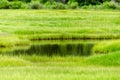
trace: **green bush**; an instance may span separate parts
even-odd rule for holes
[[[41,9],[42,8],[42,4],[39,2],[31,2],[29,5],[30,9]]]
[[[108,9],[114,9],[118,8],[118,4],[117,4],[114,2],[104,2],[103,4],[103,8]]]
[[[78,2],[73,2],[69,3],[68,1],[68,4],[69,8],[74,9],[78,8]]]
[[[54,2],[51,7],[53,9],[66,9],[66,5],[62,4],[64,3]]]
[[[45,8],[50,9],[52,4],[50,3],[52,2],[48,1],[42,6]]]
[[[95,5],[100,4],[107,1],[112,1],[110,0],[76,0],[74,1],[78,2],[79,6],[90,5]]]
[[[0,9],[9,9],[9,2],[6,0],[0,0]]]
[[[14,2],[10,2],[10,9],[23,9],[27,8],[27,5],[24,3],[20,1],[16,1]]]

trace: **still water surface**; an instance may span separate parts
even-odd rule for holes
[[[19,55],[33,55],[48,56],[57,56],[55,55],[60,56],[88,56],[92,54],[92,49],[94,45],[95,44],[98,42],[94,41],[85,41],[77,40],[77,41],[75,40],[71,41],[73,40],[69,41],[71,40],[67,41],[67,40],[65,41],[61,40],[63,41],[58,41],[58,40],[56,41],[42,41],[32,42],[31,45],[26,47],[27,46],[22,47],[24,46],[20,47],[12,48],[0,49],[0,53],[2,54],[6,54]]]

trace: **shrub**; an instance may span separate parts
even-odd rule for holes
[[[69,8],[74,9],[76,9],[78,7],[78,3],[77,2],[73,2],[69,3],[68,1],[68,4]]]
[[[30,9],[41,9],[42,8],[42,4],[39,3],[41,2],[31,2],[29,5]]]
[[[100,4],[107,1],[112,1],[110,0],[76,0],[74,1],[78,2],[79,6],[90,5],[95,5]]]
[[[20,1],[16,1],[14,2],[10,2],[10,9],[23,9],[27,8],[26,4]]]
[[[62,4],[64,3],[54,2],[51,7],[53,9],[66,9],[66,5]]]
[[[90,6],[85,5],[80,8],[85,9],[103,9],[102,5],[88,5]]]
[[[6,0],[0,0],[0,9],[9,9],[9,2]]]
[[[114,2],[104,2],[103,4],[103,8],[108,9],[116,9],[118,6],[119,5]]]
[[[44,5],[43,7],[46,8],[51,8],[51,4],[52,5],[50,1],[47,1]]]
[[[89,6],[85,5],[80,8],[84,9],[88,9]]]

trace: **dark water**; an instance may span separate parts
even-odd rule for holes
[[[92,49],[95,43],[94,42],[90,42],[76,41],[69,41],[71,42],[67,41],[51,41],[53,42],[47,41],[49,42],[44,41],[42,42],[41,40],[40,42],[36,42],[32,44],[32,45],[27,48],[22,48],[14,49],[11,51],[7,51],[7,50],[4,52],[2,53],[17,55],[35,55],[50,56],[57,56],[55,55],[60,56],[69,56],[67,55],[72,56],[88,56],[92,54]]]

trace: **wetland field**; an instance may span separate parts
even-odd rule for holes
[[[80,9],[76,10],[0,10],[0,79],[3,80],[81,80],[120,80],[119,72],[120,74],[120,12],[116,10],[83,10]]]

